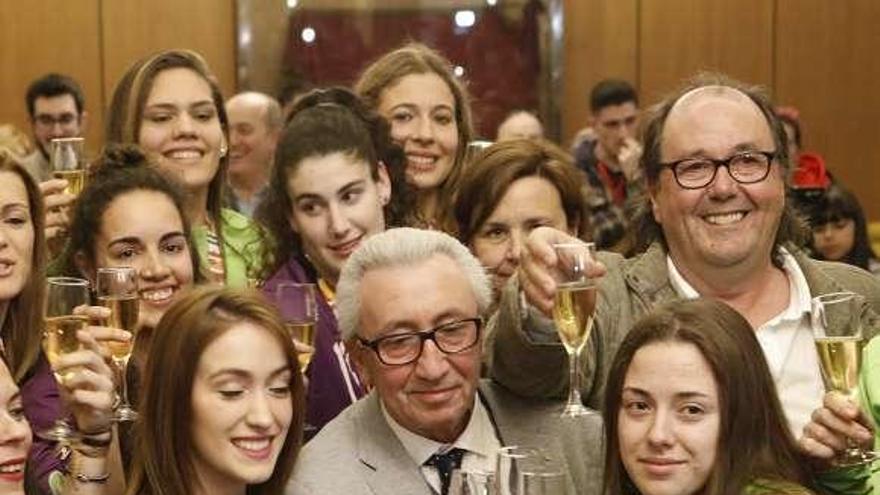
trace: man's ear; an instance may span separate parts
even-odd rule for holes
[[[654,219],[658,224],[662,224],[662,214],[658,204],[657,195],[658,197],[658,190],[659,186],[656,184],[648,184],[647,189],[648,197],[650,202],[652,213]]]
[[[88,126],[89,118],[88,120],[89,115],[87,111],[83,110],[80,115],[79,120],[80,132],[80,136],[85,136]]]

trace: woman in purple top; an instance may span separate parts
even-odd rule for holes
[[[364,388],[350,364],[347,352],[340,338],[333,310],[333,293],[342,265],[351,253],[368,237],[385,229],[387,224],[402,224],[412,202],[411,195],[405,191],[404,158],[403,151],[390,140],[388,123],[367,109],[357,97],[344,88],[313,91],[301,99],[293,108],[275,154],[275,164],[266,199],[258,208],[257,217],[268,229],[272,237],[274,268],[264,284],[264,291],[271,296],[278,283],[288,281],[317,283],[319,287],[319,318],[315,341],[315,352],[306,373],[308,383],[306,420],[312,435],[364,393]]]
[[[57,385],[41,348],[45,291],[46,246],[44,232],[45,221],[41,194],[31,177],[12,157],[0,149],[0,340],[9,372],[19,388],[23,415],[34,432],[47,430],[62,413],[63,409]],[[74,358],[80,367],[88,367],[89,373],[77,372],[67,375],[67,410],[72,412],[82,435],[97,438],[103,447],[109,446],[112,436],[109,423],[113,389],[112,374],[103,359],[97,355],[95,338],[126,338],[125,331],[90,326],[90,331],[79,337],[88,348],[59,359],[58,367]],[[62,471],[65,463],[56,455],[56,444],[35,436],[28,455],[26,484],[34,488],[28,492],[50,493],[49,480],[53,473]],[[16,477],[16,466],[5,463],[3,482]],[[88,308],[89,316],[105,316],[102,308]]]

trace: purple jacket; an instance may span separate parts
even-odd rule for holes
[[[54,470],[64,471],[67,463],[59,459],[55,451],[56,443],[40,438],[37,433],[49,429],[57,418],[62,415],[62,405],[56,382],[45,356],[41,352],[35,365],[20,387],[20,391],[25,415],[33,433],[33,442],[29,455],[27,471],[29,485],[39,486],[40,493],[51,494],[48,483],[49,476]]]
[[[313,429],[305,434],[311,437],[344,409],[366,393],[351,365],[348,355],[341,340],[336,318],[331,308],[320,291],[317,291],[318,319],[315,341],[315,350],[308,368],[305,372],[309,382],[306,401],[306,424]],[[281,282],[316,283],[307,276],[304,269],[295,258],[291,259],[266,281],[262,289],[269,299],[273,301],[275,287]]]

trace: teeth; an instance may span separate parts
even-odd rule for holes
[[[174,159],[187,159],[200,158],[202,154],[198,151],[192,150],[178,150],[167,153],[167,157]]]
[[[428,165],[433,164],[437,159],[433,157],[421,156],[409,155],[408,158],[409,161],[415,164],[424,165]]]
[[[741,212],[733,212],[731,213],[708,215],[705,218],[706,221],[714,225],[725,225],[737,222],[744,218],[745,213]]]
[[[173,293],[173,288],[163,288],[165,289],[150,290],[146,290],[141,292],[141,296],[144,300],[151,301],[159,301],[164,300],[170,298]]]
[[[256,451],[260,451],[265,449],[269,447],[271,440],[267,438],[268,439],[256,440],[233,440],[233,442],[236,446],[245,450]]]
[[[15,473],[22,472],[24,468],[24,462],[19,464],[12,464],[0,466],[0,473]]]

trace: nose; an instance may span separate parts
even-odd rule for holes
[[[434,137],[434,128],[430,119],[426,118],[418,118],[416,123],[415,132],[414,138],[419,141],[424,142],[429,142],[433,141]]]
[[[725,199],[735,195],[738,189],[738,182],[730,175],[729,166],[720,166],[716,171],[714,179],[708,186],[710,196],[716,199]]]
[[[251,399],[247,412],[246,421],[248,425],[261,429],[268,429],[272,424],[274,420],[270,400],[267,396],[265,391],[257,391],[251,395]]]
[[[146,253],[139,271],[139,276],[144,279],[151,280],[160,280],[168,276],[170,272],[170,269],[164,261],[160,253],[154,250],[151,250]]]
[[[343,238],[350,228],[351,224],[347,217],[337,204],[331,204],[328,209],[329,215],[328,222],[328,228],[331,235],[337,238]]]
[[[659,411],[654,414],[650,428],[648,432],[647,440],[651,446],[656,448],[665,447],[671,445],[673,441],[672,424],[672,418],[663,411]]]
[[[0,445],[7,446],[18,444],[24,442],[30,435],[30,429],[24,420],[17,420],[9,415],[9,413],[4,413],[2,419],[0,419]]]
[[[442,378],[449,369],[449,364],[446,357],[446,354],[441,351],[432,340],[426,340],[423,344],[422,352],[417,362],[416,371],[416,375],[420,378],[427,381],[437,381]]]
[[[510,237],[507,250],[504,257],[509,261],[517,265],[519,264],[525,241],[525,234],[521,232],[514,232]]]
[[[177,136],[192,136],[195,132],[194,119],[187,113],[183,111],[176,120],[175,132]]]

